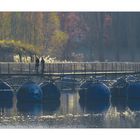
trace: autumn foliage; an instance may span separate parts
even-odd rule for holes
[[[75,56],[82,56],[82,61],[136,61],[140,59],[138,52],[140,49],[140,37],[139,33],[140,27],[139,28],[140,20],[140,13],[106,12],[0,12],[0,50],[9,51],[13,51],[14,53],[25,54],[29,55],[36,54],[41,56],[45,56],[56,57],[56,59],[63,60],[77,61]]]

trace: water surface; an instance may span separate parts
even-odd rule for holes
[[[86,105],[82,103],[79,101],[79,97],[78,90],[65,90],[61,91],[61,97],[60,101],[49,102],[45,104],[34,104],[32,103],[20,104],[16,102],[16,98],[14,98],[13,103],[0,103],[0,127],[3,128],[139,128],[140,126],[140,103],[139,101],[135,101],[129,102],[124,99],[120,99],[108,102],[107,103],[103,102],[97,102],[92,104]]]

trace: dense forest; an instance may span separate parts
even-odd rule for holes
[[[38,55],[43,56],[48,56],[55,57],[59,60],[76,61],[139,61],[140,59],[140,13],[130,12],[0,12],[0,55],[3,55],[3,50],[10,50],[8,49],[3,49],[4,47],[9,45],[16,48],[13,50],[18,50],[18,54],[24,54],[23,52],[29,52],[29,55],[38,53]],[[14,54],[17,51],[13,51]],[[7,43],[9,40],[9,44]],[[17,49],[19,46],[19,50]]]

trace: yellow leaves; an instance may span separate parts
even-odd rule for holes
[[[58,25],[60,24],[60,20],[56,12],[51,12],[49,18],[50,22],[54,24],[54,23]]]
[[[64,49],[64,45],[65,45],[68,39],[68,34],[59,30],[58,30],[56,31],[55,31],[51,37],[50,43],[51,47],[48,49],[50,50],[48,50],[51,55],[56,57],[57,56],[61,57],[62,54]]]
[[[48,12],[47,27],[47,42],[46,40],[47,44],[46,43],[47,47],[47,52],[51,57],[55,57],[59,58],[62,57],[63,52],[64,52],[66,42],[67,44],[68,39],[68,35],[67,33],[62,31],[61,28],[61,19],[57,12],[50,12],[49,14]]]
[[[60,47],[66,43],[68,39],[68,37],[67,33],[60,31],[55,31],[51,39],[51,45]]]
[[[18,52],[22,53],[26,53],[39,54],[40,52],[40,51],[37,46],[35,46],[31,44],[24,43],[20,41],[12,40],[0,40],[0,44],[1,48],[12,48],[16,53],[20,53]]]
[[[4,44],[4,40],[0,40],[0,44]]]
[[[47,26],[47,30],[48,30],[50,34],[59,29],[60,29],[60,19],[56,12],[53,12],[49,13]]]

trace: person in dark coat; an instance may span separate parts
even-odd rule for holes
[[[35,64],[35,69],[38,74],[39,66],[39,59],[40,58],[36,57]]]
[[[45,61],[43,57],[41,59],[41,72],[43,75],[45,66]]]

